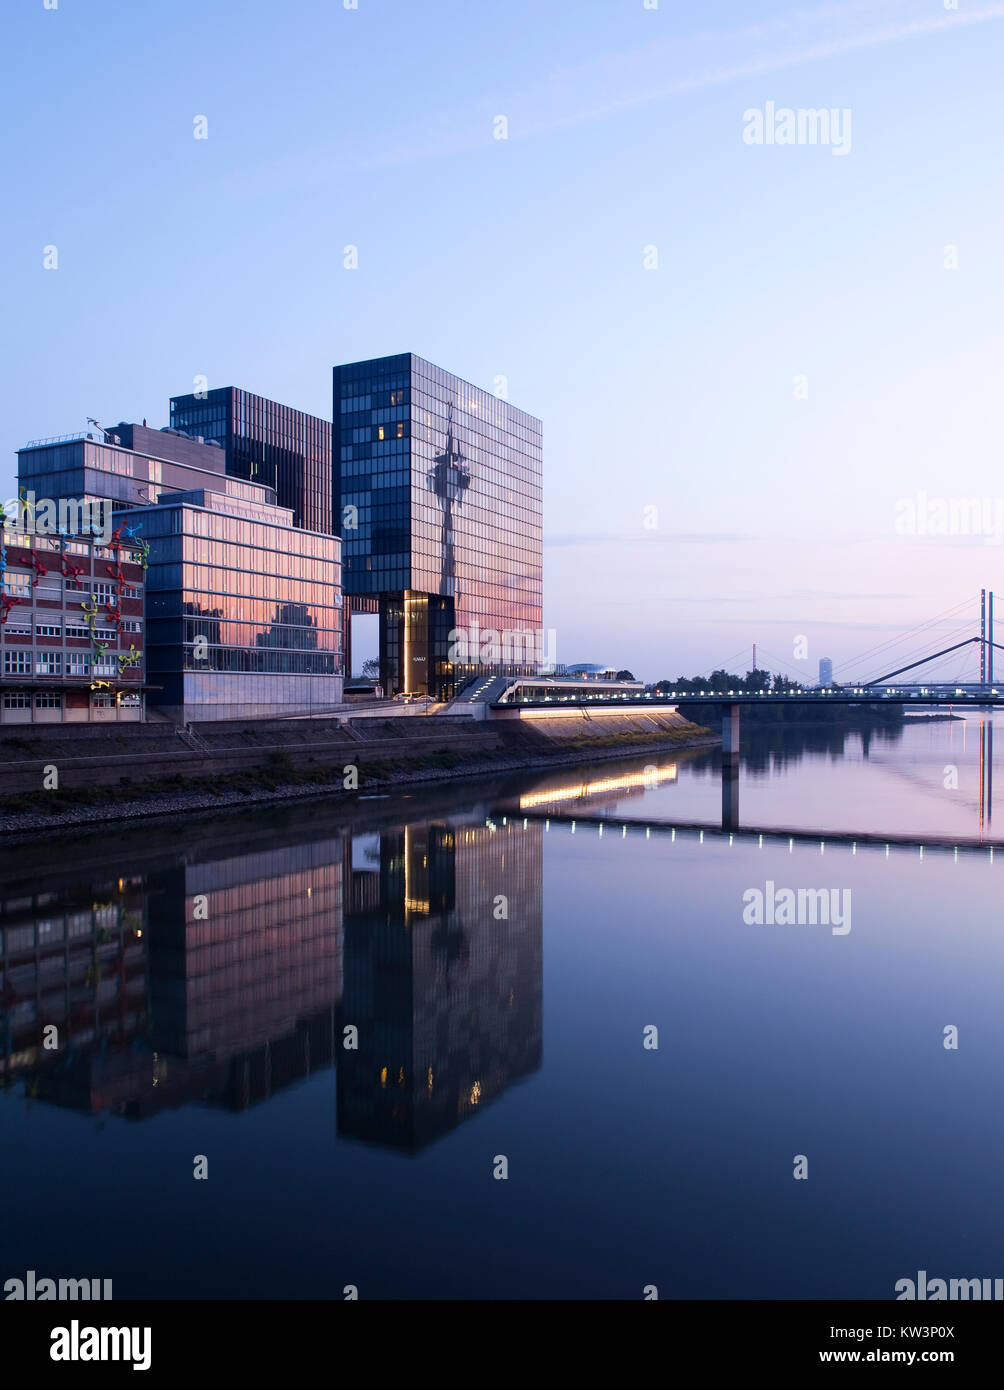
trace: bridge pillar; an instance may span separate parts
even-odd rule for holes
[[[740,738],[740,707],[737,703],[723,706],[722,714],[722,748],[723,756],[732,755],[738,757]]]
[[[739,828],[739,756],[740,734],[740,707],[737,703],[723,706],[722,719],[722,829],[735,830]]]
[[[722,764],[722,816],[721,821],[723,830],[739,830],[739,764],[738,757],[724,756]]]

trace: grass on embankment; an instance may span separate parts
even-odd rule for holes
[[[195,776],[174,775],[146,780],[122,776],[118,783],[52,791],[40,796],[38,792],[9,794],[0,798],[0,810],[8,814],[45,812],[56,815],[84,807],[110,806],[123,801],[194,794],[216,796],[235,794],[258,796],[297,786],[337,787],[342,782],[343,764],[336,762],[297,766],[286,752],[272,752],[261,766],[217,775]],[[676,749],[710,733],[706,728],[690,725],[655,735],[641,731],[596,737],[572,736],[558,740],[539,735],[513,734],[502,747],[465,750],[446,746],[411,756],[391,749],[345,749],[343,754],[359,768],[358,791],[394,781],[407,781],[407,775],[440,771],[451,772],[470,764],[472,770],[483,771],[487,762],[512,765],[521,757],[559,763],[571,753],[578,755],[594,750],[624,749],[627,753],[635,746]]]

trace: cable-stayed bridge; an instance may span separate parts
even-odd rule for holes
[[[1004,681],[999,687],[994,681],[994,653],[1004,649],[993,637],[993,595],[984,589],[980,596],[978,632],[973,633],[971,619],[950,635],[959,639],[917,654],[916,639],[923,633],[929,645],[931,628],[962,609],[963,603],[853,659],[855,663],[900,661],[890,669],[868,677],[812,687],[785,676],[771,678],[768,671],[756,667],[756,646],[752,671],[744,678],[728,678],[726,662],[704,682],[700,677],[684,682],[661,681],[652,691],[641,687],[590,691],[581,684],[562,690],[561,680],[496,680],[487,696],[492,709],[501,711],[511,707],[550,709],[560,706],[587,709],[673,706],[685,714],[690,709],[706,720],[708,706],[720,709],[722,724],[722,832],[739,831],[739,760],[741,716],[743,708],[789,706],[890,706],[988,710],[1004,705]],[[980,726],[980,824],[992,805],[993,726],[989,719]],[[893,649],[913,639],[915,649],[892,658]],[[957,670],[949,677],[943,670],[948,658],[953,658]],[[966,666],[974,664],[977,669],[963,674]]]

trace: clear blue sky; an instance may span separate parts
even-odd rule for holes
[[[823,654],[837,664],[998,581],[1004,603],[1004,538],[899,536],[896,503],[925,494],[1002,505],[1004,2],[926,0],[658,0],[506,0],[362,0],[353,12],[336,0],[173,0],[166,6],[111,0],[12,0],[3,13],[6,210],[0,227],[5,293],[2,495],[12,490],[16,448],[29,439],[126,418],[166,424],[169,395],[189,391],[198,373],[328,416],[332,364],[411,349],[487,389],[503,373],[513,403],[543,418],[545,429],[545,622],[557,630],[559,659],[609,661],[651,678],[703,669],[753,644],[812,676]],[[775,106],[851,110],[851,150],[743,143],[744,111]],[[343,269],[343,246],[359,247],[359,270]],[[492,139],[495,116],[508,117],[509,140]],[[45,246],[58,246],[58,270],[43,270]],[[208,140],[192,138],[198,115],[208,118]],[[945,246],[957,246],[958,270],[945,270]],[[792,659],[798,636],[808,639],[808,660]],[[644,269],[645,247],[655,245],[660,265]]]

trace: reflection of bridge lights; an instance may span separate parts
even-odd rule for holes
[[[675,781],[677,777],[677,764],[671,764],[664,768],[628,775],[618,778],[610,778],[565,787],[549,791],[527,794],[520,797],[520,809],[525,810],[562,801],[579,799],[639,787],[652,787],[666,781]]]

